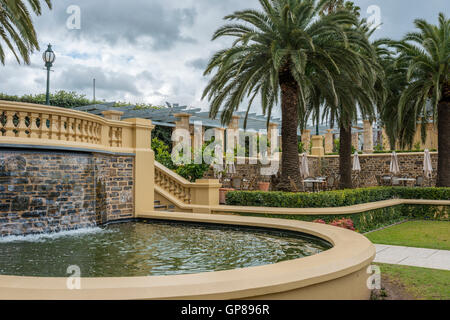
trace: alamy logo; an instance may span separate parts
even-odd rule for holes
[[[373,265],[372,265],[367,268],[367,273],[370,275],[367,281],[367,285],[368,289],[373,290],[380,290],[381,288],[381,272],[380,267]]]
[[[375,5],[370,5],[367,10],[367,14],[369,15],[367,19],[367,23],[370,25],[371,29],[375,28],[377,29],[381,29],[381,9],[379,6]]]
[[[68,289],[71,290],[80,290],[81,288],[81,270],[79,266],[75,265],[70,265],[67,269],[66,273],[71,275],[67,278],[66,284]]]
[[[66,13],[70,15],[67,20],[66,23],[66,27],[70,30],[77,30],[81,29],[81,10],[79,6],[75,5],[71,5],[67,8]]]

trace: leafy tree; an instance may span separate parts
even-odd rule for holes
[[[399,53],[399,65],[406,64],[407,68],[406,77],[408,83],[399,100],[399,121],[408,118],[413,120],[405,124],[400,124],[405,128],[400,138],[401,143],[411,145],[416,129],[416,120],[426,124],[431,117],[438,125],[438,146],[439,152],[437,185],[441,187],[450,187],[450,63],[450,21],[444,14],[440,12],[437,25],[433,25],[421,19],[416,19],[414,23],[418,31],[408,33],[402,41],[392,43]],[[422,126],[422,138],[426,136],[425,126]]]
[[[238,11],[224,18],[230,21],[236,20],[241,23],[229,23],[217,30],[212,40],[226,36],[234,37],[235,41],[232,46],[216,53],[209,62],[204,75],[215,74],[205,90],[203,97],[207,97],[211,101],[210,116],[214,118],[223,107],[222,123],[228,123],[244,98],[250,98],[247,111],[249,111],[253,101],[260,94],[263,113],[270,119],[274,107],[280,100],[282,117],[282,138],[281,181],[277,187],[281,190],[292,190],[289,177],[296,182],[300,182],[297,130],[300,118],[306,109],[307,94],[313,84],[309,74],[315,74],[315,80],[320,79],[322,86],[330,88],[336,99],[335,84],[331,74],[339,72],[335,59],[350,61],[354,53],[349,47],[345,29],[358,23],[356,16],[347,10],[332,12],[327,15],[320,15],[330,0],[258,0],[263,10],[248,10]]]
[[[37,37],[30,12],[30,7],[32,12],[38,16],[42,14],[41,0],[29,0],[25,1],[21,0],[0,0],[0,61],[4,66],[5,62],[5,45],[14,55],[18,63],[20,63],[22,59],[25,64],[30,64],[30,54],[39,49]],[[52,7],[51,0],[44,0],[43,2],[51,9]]]

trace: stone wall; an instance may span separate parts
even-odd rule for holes
[[[240,177],[249,181],[251,181],[253,177],[256,177],[256,182],[271,182],[271,176],[263,175],[261,169],[270,167],[259,163],[250,165],[247,158],[245,164],[236,164],[236,174],[232,175],[235,177]],[[310,171],[310,176],[315,176],[319,175],[319,164],[320,160],[316,157],[308,157],[308,163]],[[215,179],[213,169],[210,169],[204,176],[205,179]],[[221,179],[221,184],[222,182],[224,188],[231,188],[231,182]],[[258,189],[257,183],[250,190]],[[299,161],[301,162],[301,157]]]
[[[361,187],[370,187],[378,185],[376,175],[390,175],[389,171],[390,165],[391,154],[364,154],[360,156],[360,162],[362,171],[359,173],[353,173],[353,181]],[[321,158],[309,156],[308,160],[310,175],[314,177],[319,176],[337,176],[339,173],[339,156],[326,156]],[[424,157],[423,153],[405,153],[398,154],[399,164],[401,172],[398,176],[415,178],[418,176],[423,176],[423,161]],[[261,168],[265,167],[260,164],[239,164],[235,166],[237,173],[233,176],[242,177],[250,181],[255,175],[258,181],[271,181],[270,176],[265,176],[261,175]],[[433,168],[433,174],[431,179],[425,179],[425,186],[435,186],[436,182],[437,165],[438,157],[438,153],[431,153],[432,164]],[[205,178],[213,178],[214,174],[212,169],[205,174]],[[224,187],[231,187],[229,182],[221,180]]]
[[[378,185],[376,177],[378,175],[392,175],[389,171],[390,167],[391,154],[374,154],[366,155],[364,154],[360,156],[361,173],[352,173],[353,179],[360,187],[369,187]],[[405,153],[401,154],[398,154],[400,172],[397,176],[415,178],[419,176],[423,176],[423,163],[424,157],[423,153]],[[338,175],[339,171],[339,156],[326,156],[321,162],[321,171],[325,176]],[[432,177],[430,180],[426,179],[425,182],[427,186],[436,186],[436,181],[438,154],[433,152],[431,156],[433,171]]]
[[[133,217],[133,157],[68,152],[38,151],[0,149],[0,236],[55,232],[93,226],[110,220]]]

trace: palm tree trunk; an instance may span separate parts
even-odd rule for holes
[[[437,187],[450,187],[450,100],[447,96],[447,99],[443,99],[438,106],[438,165],[437,182]]]
[[[340,139],[339,162],[340,184],[340,189],[352,188],[352,161],[351,163],[352,140],[351,125],[345,126],[341,124],[340,127]]]
[[[294,191],[289,180],[292,179],[298,186],[301,182],[300,175],[300,170],[297,133],[298,123],[298,85],[290,74],[280,78],[281,94],[282,128],[282,149],[281,172],[281,181],[276,187],[277,190],[284,191]]]

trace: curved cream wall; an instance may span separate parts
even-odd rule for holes
[[[141,216],[142,218],[261,227],[295,231],[314,235],[331,242],[335,247],[317,255],[270,265],[216,272],[186,275],[119,278],[81,278],[81,290],[68,290],[66,286],[67,278],[51,278],[0,276],[0,299],[368,299],[371,293],[366,284],[369,274],[365,271],[375,257],[375,248],[367,238],[355,232],[331,226],[290,220],[182,213],[161,213],[153,212]]]

